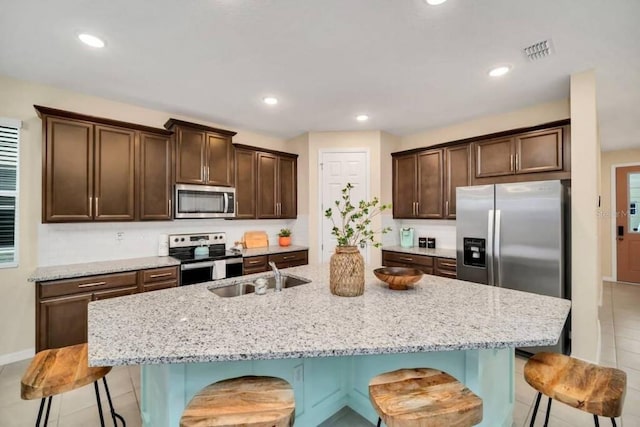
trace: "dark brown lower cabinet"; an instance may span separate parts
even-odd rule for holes
[[[308,250],[302,250],[300,251],[296,251],[258,256],[248,257],[244,258],[243,263],[243,274],[246,275],[250,274],[270,271],[271,269],[268,263],[270,262],[274,262],[277,268],[286,268],[304,265],[308,265]]]
[[[426,256],[409,254],[398,252],[382,251],[383,265],[391,267],[402,267],[415,268],[422,271],[426,274],[434,274],[434,262],[432,257]]]
[[[143,291],[162,289],[178,285],[177,278],[178,267],[163,268],[117,273],[43,282],[36,283],[36,351],[52,348],[57,348],[87,342],[87,307],[89,302],[134,294]]]
[[[415,268],[420,270],[427,274],[451,278],[456,278],[456,259],[439,258],[423,255],[408,254],[401,252],[386,251],[382,250],[382,265],[392,267],[402,267]]]

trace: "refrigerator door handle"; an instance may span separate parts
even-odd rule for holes
[[[488,285],[494,286],[493,256],[493,245],[494,223],[494,210],[492,209],[488,211],[488,228],[486,256],[487,261],[488,277]]]
[[[497,262],[497,270],[495,276],[497,276],[496,284],[498,287],[502,287],[502,280],[501,257],[501,240],[500,236],[501,232],[501,211],[496,209],[495,214],[495,240],[494,244],[495,250],[495,258]]]

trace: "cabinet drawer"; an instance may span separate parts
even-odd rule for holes
[[[457,265],[455,259],[439,258],[437,258],[436,261],[438,270],[441,271],[445,270],[450,271],[456,272]]]
[[[383,251],[383,265],[390,265],[386,262],[394,262],[406,264],[416,264],[416,265],[432,267],[434,263],[433,258],[428,256],[408,254],[395,252]]]
[[[244,267],[243,270],[243,275],[247,275],[257,273],[265,272],[269,271],[266,265],[258,265],[260,266]]]
[[[412,268],[417,269],[421,271],[425,274],[433,275],[435,270],[431,267],[422,265],[405,263],[392,261],[384,261],[383,264],[387,267],[401,267]]]
[[[269,255],[269,261],[275,262],[277,264],[283,263],[284,264],[290,264],[303,265],[308,263],[308,251],[297,251],[295,252],[290,252],[286,253],[276,254]],[[303,262],[302,264],[298,262]]]
[[[130,287],[94,292],[93,295],[93,301],[101,300],[123,296],[132,295],[138,292],[138,286],[128,286]]]
[[[142,292],[146,292],[164,289],[166,289],[177,286],[177,280],[173,279],[175,280],[162,281],[158,282],[154,282],[146,284],[146,282],[142,287]]]
[[[61,280],[42,282],[39,283],[39,298],[46,298],[73,294],[94,292],[99,290],[137,285],[137,271],[132,272],[118,273],[113,274],[92,276],[75,279]]]
[[[436,275],[443,277],[454,279],[458,278],[457,277],[457,275],[456,271],[444,270],[438,270],[438,274]]]
[[[243,266],[245,271],[248,269],[254,269],[258,267],[261,267],[266,268],[267,264],[267,259],[268,259],[267,255],[262,255],[264,256],[259,256],[244,258],[243,261]]]
[[[141,271],[143,284],[151,283],[156,282],[163,282],[177,279],[177,267],[169,267],[165,268],[161,268],[145,270]]]

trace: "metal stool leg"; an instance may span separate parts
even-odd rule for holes
[[[611,418],[612,425],[613,427],[617,427],[617,426],[616,422],[614,418]]]
[[[538,392],[535,403],[530,424],[530,427],[534,427],[535,420],[539,406],[542,394],[541,392]]]
[[[117,427],[117,423],[116,419],[119,419],[122,423],[122,427],[126,427],[126,423],[124,418],[120,415],[115,412],[111,398],[109,390],[106,379],[106,377],[103,377],[103,384],[107,395],[109,406],[110,404],[110,411],[112,418],[114,427]]]
[[[594,420],[595,427],[599,427],[599,423],[598,416],[594,414],[593,416]]]
[[[101,427],[105,427],[101,402],[100,397],[100,395],[97,381],[94,382],[94,386],[96,397],[97,405],[100,418],[100,421]]]
[[[549,396],[548,402],[546,414],[545,418],[545,422],[543,426],[543,427],[547,427],[550,414],[550,411],[552,400]]]
[[[46,413],[44,421],[44,426],[46,426],[47,425],[50,412],[52,397],[53,396],[49,396],[48,398],[42,398],[36,422],[36,427],[39,427],[41,419],[42,419],[42,414],[44,409],[45,401],[48,399],[48,401]]]

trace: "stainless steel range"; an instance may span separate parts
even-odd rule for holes
[[[243,272],[243,262],[241,253],[226,250],[226,234],[222,232],[212,233],[190,234],[181,234],[169,235],[169,255],[181,261],[180,285],[188,285],[227,278],[241,276]]]

